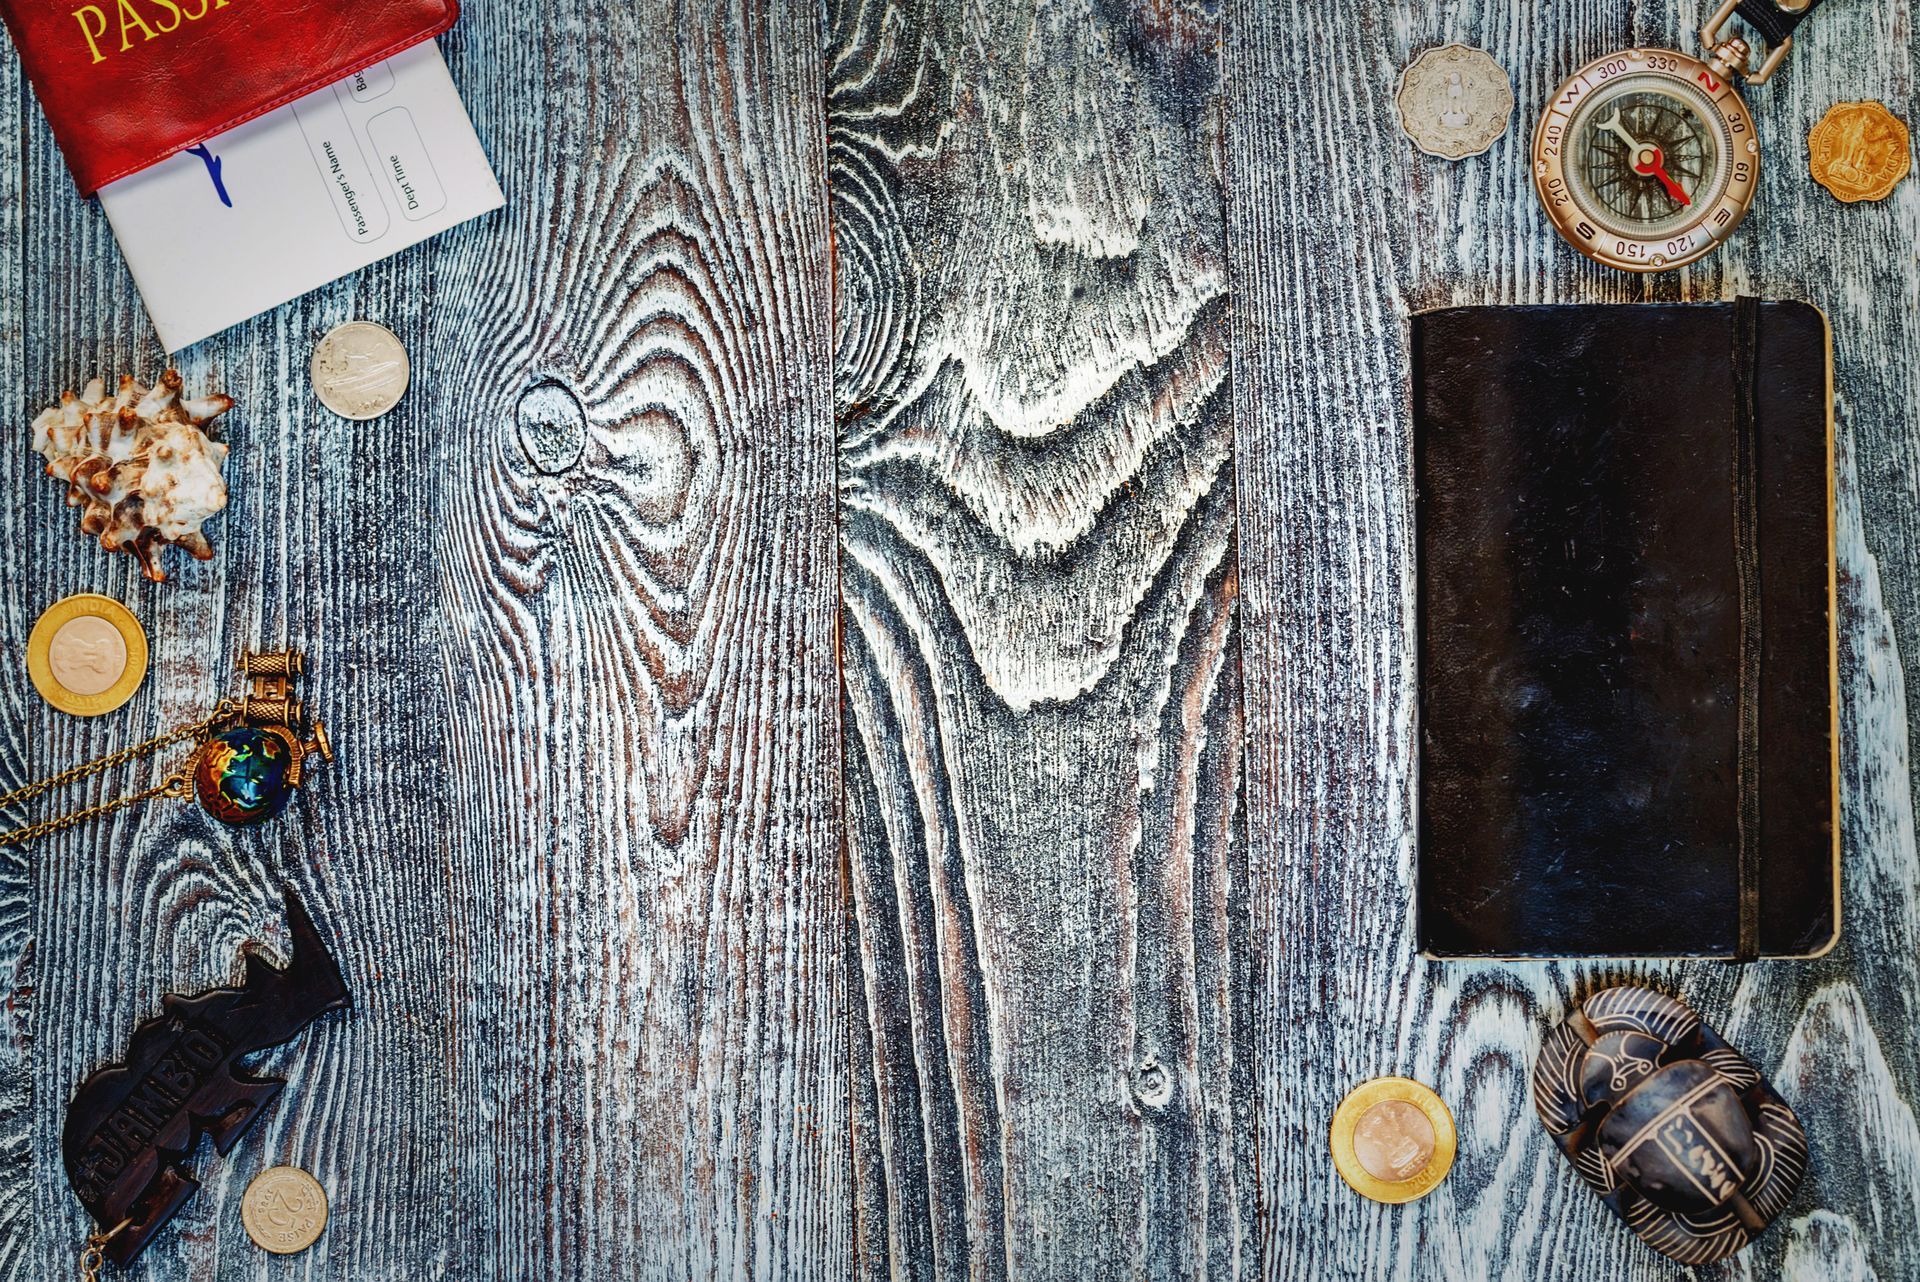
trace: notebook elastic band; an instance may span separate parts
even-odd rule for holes
[[[1752,961],[1759,955],[1759,901],[1760,813],[1759,776],[1762,616],[1759,552],[1758,471],[1755,385],[1759,335],[1759,300],[1742,296],[1735,301],[1733,367],[1735,399],[1733,456],[1734,548],[1739,628],[1738,672],[1737,811],[1737,961]]]

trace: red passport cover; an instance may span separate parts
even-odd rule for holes
[[[0,8],[43,109],[83,195],[408,48],[449,28],[458,16],[457,0],[0,0]]]

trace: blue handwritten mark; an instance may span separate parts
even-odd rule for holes
[[[233,203],[225,187],[221,173],[221,158],[211,153],[210,148],[204,143],[185,149],[190,153],[199,157],[205,164],[216,192],[222,204],[229,208],[233,207]]]

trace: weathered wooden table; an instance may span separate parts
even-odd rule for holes
[[[57,1157],[65,1100],[167,992],[231,980],[242,940],[284,944],[276,887],[291,882],[338,942],[359,1007],[266,1059],[290,1088],[229,1159],[198,1158],[203,1190],[135,1271],[152,1278],[936,1278],[1920,1278],[1920,901],[1903,655],[1920,655],[1920,183],[1875,206],[1841,207],[1809,182],[1801,138],[1831,101],[1877,96],[1912,120],[1920,36],[1904,3],[1833,0],[1754,107],[1772,148],[1756,210],[1731,248],[1686,271],[1640,280],[1590,267],[1551,236],[1523,169],[1533,104],[1585,58],[1631,41],[1692,48],[1698,0],[1153,3],[473,3],[443,46],[510,199],[506,210],[184,353],[186,380],[238,396],[217,557],[154,587],[83,541],[25,445],[28,419],[67,384],[163,364],[99,208],[77,198],[11,58],[0,79],[16,128],[0,135],[0,380],[14,415],[14,477],[0,511],[0,783],[9,786],[198,714],[251,643],[304,645],[342,756],[271,828],[237,833],[165,804],[7,853],[0,865],[0,949],[9,975],[0,1053],[0,1275],[69,1277],[86,1227]],[[1443,302],[1724,298],[1740,291],[1810,298],[1831,314],[1837,351],[1846,938],[1825,960],[1734,965],[1463,965],[1420,960],[1412,940],[1414,706],[1406,315]],[[1790,1215],[1733,1264],[1688,1275],[1630,1239],[1566,1170],[1532,1117],[1525,1084],[1540,1032],[1578,990],[1624,976],[1679,990],[1770,1073],[1809,1125],[1815,1165]],[[1362,1202],[1335,1179],[1324,1136],[1333,1104],[1357,1079],[1397,1071],[1434,1083],[1461,1122],[1460,1160],[1436,1194],[1403,1209]],[[154,674],[129,708],[93,722],[55,715],[34,696],[19,658],[36,613],[81,589],[129,601],[152,633]],[[1419,156],[1395,132],[1390,93],[1411,54],[1446,39],[1486,46],[1512,74],[1522,110],[1490,154],[1455,165]],[[414,391],[382,422],[345,423],[315,403],[304,370],[317,335],[356,315],[391,325],[412,348]],[[274,1161],[310,1167],[332,1192],[334,1224],[306,1256],[270,1260],[240,1232],[239,1192]]]

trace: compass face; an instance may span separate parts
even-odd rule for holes
[[[1664,50],[1632,50],[1602,58],[1581,69],[1560,88],[1535,132],[1534,151],[1535,187],[1558,232],[1578,249],[1601,262],[1631,270],[1650,271],[1680,266],[1709,252],[1733,229],[1750,205],[1757,175],[1758,149],[1751,118],[1730,83],[1698,60]]]
[[[1710,199],[1709,183],[1725,181],[1725,169],[1718,164],[1723,141],[1709,102],[1694,92],[1677,93],[1650,78],[1627,78],[1583,103],[1570,122],[1568,178],[1582,209],[1616,235],[1634,237],[1662,234],[1688,223],[1695,209]]]

